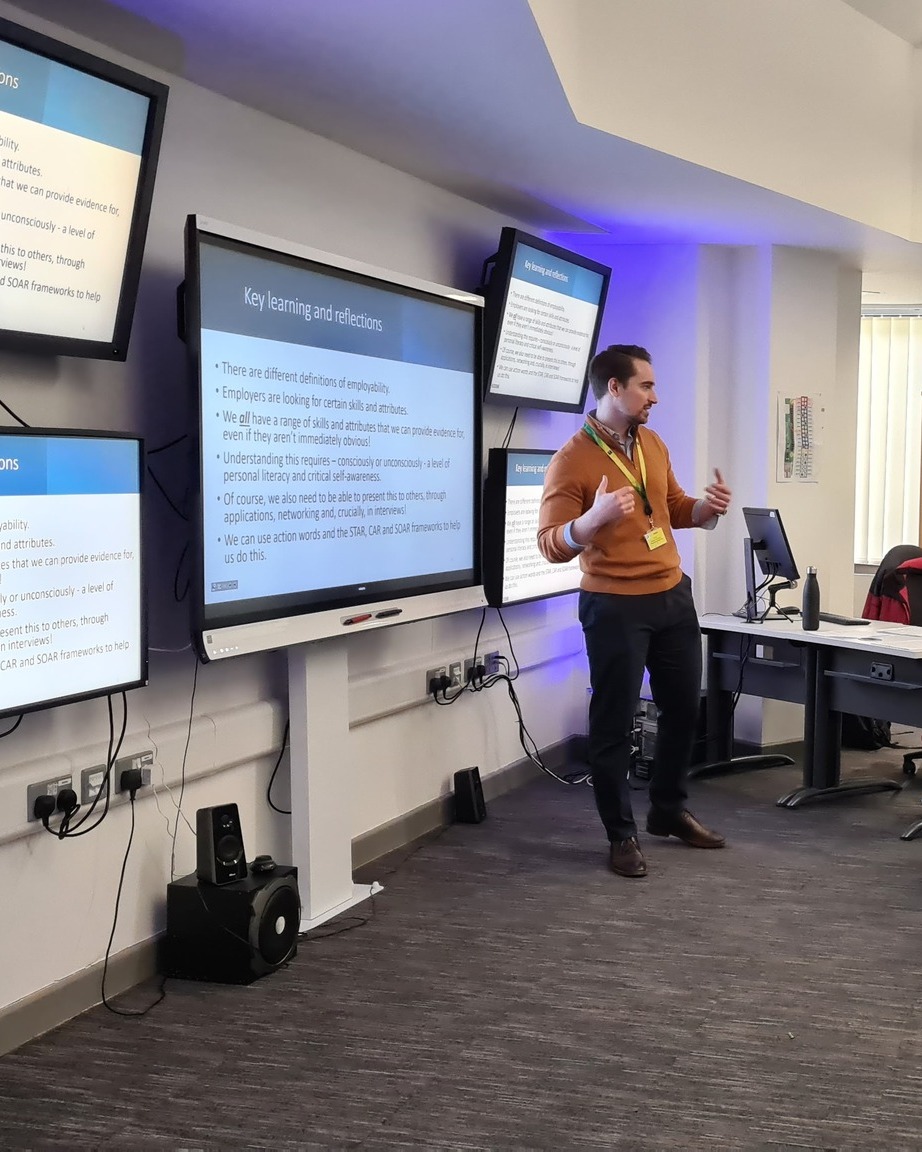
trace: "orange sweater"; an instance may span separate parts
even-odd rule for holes
[[[666,446],[656,433],[645,427],[637,428],[633,464],[591,416],[588,421],[640,482],[636,443],[640,444],[646,465],[648,498],[653,511],[653,524],[664,531],[667,543],[651,552],[643,539],[650,526],[638,495],[633,513],[619,522],[605,525],[579,554],[569,547],[564,538],[564,527],[591,507],[602,476],[607,475],[609,492],[627,485],[627,478],[601,448],[581,429],[555,453],[547,469],[539,515],[538,548],[550,563],[564,563],[579,555],[582,572],[581,587],[586,591],[634,595],[641,595],[668,590],[679,583],[682,573],[672,529],[694,527],[693,512],[697,500],[684,492],[675,480]]]

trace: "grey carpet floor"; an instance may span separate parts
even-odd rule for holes
[[[483,825],[461,825],[376,865],[385,889],[337,934],[302,940],[291,964],[245,988],[170,980],[165,1001],[142,1019],[122,1019],[98,1008],[0,1060],[0,1148],[203,1149],[608,1149],[922,1149],[922,1010],[922,841],[902,842],[898,834],[921,813],[922,787],[788,811],[772,803],[799,780],[795,768],[701,781],[694,786],[692,810],[729,836],[728,850],[705,852],[642,836],[651,874],[635,882],[610,875],[589,789],[540,780],[492,802]],[[894,753],[847,753],[849,771],[873,762],[899,775]],[[140,1007],[151,990],[137,988],[116,1003]]]

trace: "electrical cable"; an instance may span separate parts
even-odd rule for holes
[[[514,648],[509,630],[504,619],[501,608],[496,608],[497,615],[502,625],[508,641],[510,653],[515,664],[515,671],[510,673],[511,678],[514,679],[518,677],[520,671],[518,661],[514,651]]]
[[[281,764],[288,741],[289,734],[290,720],[286,720],[285,727],[283,732],[281,748],[267,787],[267,792],[266,796],[269,807],[276,812],[282,814],[291,815],[291,810],[282,809],[276,806],[272,799],[271,794],[272,788],[276,775]]]
[[[127,693],[122,692],[123,713],[121,729],[117,742],[115,738],[115,728],[111,694],[106,697],[109,722],[109,738],[106,765],[103,779],[92,802],[76,824],[71,828],[66,818],[56,834],[62,839],[69,839],[88,834],[100,826],[108,814],[112,792],[111,774],[123,742],[127,727]],[[105,792],[103,809],[97,820],[89,827],[83,827],[93,814],[103,796]]]
[[[10,728],[0,734],[0,739],[11,734],[19,727],[22,722],[25,713],[20,713],[18,717]]]
[[[168,442],[155,448],[146,450],[146,455],[151,456],[167,450],[188,439],[188,433],[184,433]]]
[[[23,427],[29,428],[31,426],[19,416],[4,402],[0,399],[0,406],[4,410]]]
[[[199,662],[195,657],[194,664],[194,672],[192,689],[190,699],[188,728],[181,766],[181,775],[179,799],[176,805],[176,817],[174,823],[172,838],[170,864],[170,877],[171,881],[175,879],[175,867],[176,845],[178,833],[178,827],[184,793],[186,778],[186,765],[188,752],[191,741],[191,735],[193,724],[195,695],[196,691]]]
[[[443,699],[439,700],[437,692],[431,694],[439,706],[449,706],[468,691],[478,692],[502,682],[506,683],[509,696],[516,714],[520,743],[528,759],[543,772],[555,780],[566,785],[591,784],[591,774],[587,772],[567,773],[562,775],[554,772],[543,763],[537,745],[526,727],[520,703],[513,687],[513,681],[519,677],[521,671],[510,633],[500,609],[495,609],[506,635],[513,664],[503,655],[498,657],[506,666],[508,672],[492,674],[475,682],[473,671],[479,667],[476,662],[477,650],[486,616],[486,608],[483,608],[475,639],[473,651],[472,678],[468,683],[463,685],[450,697],[443,688]]]
[[[120,901],[123,888],[126,869],[135,831],[135,790],[131,789],[129,794],[131,814],[130,832],[120,870],[112,925],[105,953],[101,984],[102,1003],[113,1014],[124,1017],[143,1017],[166,998],[166,975],[162,978],[156,999],[142,1010],[128,1010],[117,1008],[109,1001],[106,991],[106,983],[110,956],[117,925]]]
[[[741,652],[738,680],[737,685],[732,695],[728,720],[729,730],[732,734],[732,729],[734,714],[742,692],[744,678],[745,668],[749,658],[753,642],[755,638],[752,634],[747,634],[744,648]]]
[[[166,792],[173,807],[177,809],[176,802],[166,778],[165,768],[161,760],[159,747],[154,737],[149,716],[145,717],[147,741],[153,748],[153,759],[151,767],[151,790],[158,813],[165,823],[168,838],[172,838],[170,818],[161,808],[158,787],[153,780],[154,768],[160,768],[160,784]],[[191,825],[184,813],[179,813],[192,835],[196,835],[195,829]],[[187,645],[182,651],[188,650],[191,645]]]
[[[179,591],[179,579],[182,568],[184,562],[190,545],[188,540],[184,546],[180,554],[174,574],[173,589],[174,601],[181,604],[189,593],[191,581],[187,578],[185,586],[181,594]]]
[[[519,740],[528,760],[535,764],[541,771],[556,781],[569,786],[587,784],[591,785],[591,773],[581,772],[558,774],[545,765],[536,744],[525,724],[521,705],[513,684],[514,677],[501,673],[489,677],[484,683],[484,687],[488,688],[501,683],[505,683],[509,697],[516,715],[519,734]]]
[[[370,913],[363,917],[353,915],[332,920],[304,934],[300,939],[307,942],[316,942],[351,931],[366,924],[376,916],[375,893],[369,896],[370,906]],[[422,849],[438,841],[453,825],[447,824],[419,838],[406,852],[395,865],[382,873],[376,867],[376,873],[382,881],[395,874],[403,867]]]
[[[503,449],[507,448],[510,442],[512,434],[516,421],[519,409],[518,405],[514,410],[509,426],[504,439],[501,445]]]
[[[172,510],[184,521],[188,522],[189,518],[174,502],[165,489],[148,463],[146,471]],[[183,496],[185,501],[187,493]]]

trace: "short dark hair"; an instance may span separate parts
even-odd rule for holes
[[[590,363],[588,373],[591,387],[596,400],[600,399],[606,394],[609,380],[614,377],[621,385],[625,385],[636,372],[634,361],[639,359],[652,365],[652,357],[646,349],[637,345],[616,344],[608,347],[596,355]]]

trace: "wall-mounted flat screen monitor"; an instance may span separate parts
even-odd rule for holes
[[[459,611],[484,604],[480,553],[481,461],[480,332],[482,298],[200,217],[190,217],[186,232],[185,332],[197,380],[199,407],[200,480],[196,636],[203,659],[215,659]]]
[[[553,451],[530,449],[490,449],[484,497],[484,587],[488,603],[496,607],[578,591],[581,575],[578,558],[564,564],[551,564],[544,559],[537,546],[538,515],[546,470],[553,455]]]
[[[127,356],[168,90],[163,85],[0,18],[0,347],[50,354],[124,360]]]
[[[142,443],[139,439],[107,432],[0,428],[0,715],[9,715],[134,688],[147,682],[147,637],[141,542]]]
[[[610,277],[610,269],[587,258],[508,226],[502,230],[499,250],[485,265],[484,349],[486,374],[485,399],[492,403],[574,412],[583,411],[588,385],[587,368],[596,348]]]

